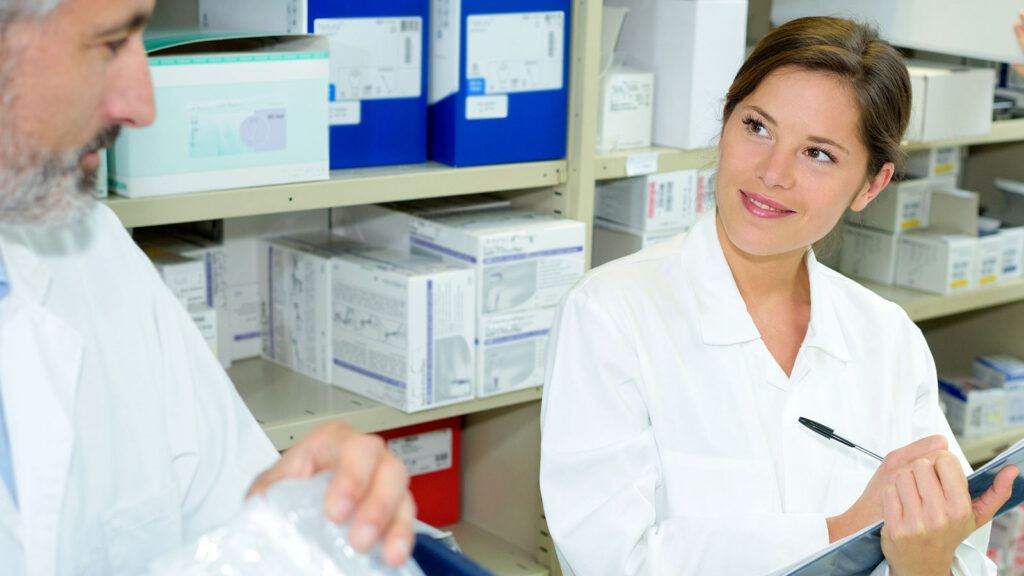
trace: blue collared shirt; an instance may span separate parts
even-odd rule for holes
[[[4,481],[15,504],[18,500],[11,456],[10,446],[5,417],[2,391],[0,391],[0,477]],[[9,294],[10,288],[8,275],[1,255],[0,258],[0,301]]]

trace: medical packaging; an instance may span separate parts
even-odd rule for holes
[[[1006,280],[1020,278],[1022,275],[1022,265],[1024,265],[1024,227],[1011,227],[1009,228],[1001,228],[996,234],[1003,239],[1002,278]]]
[[[141,246],[154,246],[174,253],[184,257],[201,260],[203,264],[206,290],[204,300],[205,305],[214,308],[217,312],[217,328],[219,357],[225,368],[230,367],[231,361],[229,352],[231,333],[228,323],[228,290],[226,273],[227,261],[227,253],[223,243],[190,233],[178,226],[164,226],[152,228],[137,228],[134,232],[134,240]]]
[[[990,133],[992,120],[991,110],[995,83],[995,70],[988,68],[971,68],[934,63],[908,62],[912,91],[912,104],[910,120],[904,138],[910,141],[925,142],[982,136]]]
[[[624,226],[633,230],[646,231],[671,230],[693,226],[697,218],[699,207],[697,170],[683,170],[602,182],[595,187],[595,218]]]
[[[597,134],[597,152],[605,152],[650,146],[653,122],[654,76],[652,72],[636,69],[628,66],[612,55],[624,19],[629,9],[609,6],[603,9],[601,49],[601,69],[599,75],[599,100]]]
[[[205,304],[192,304],[187,307],[189,313],[195,325],[215,356],[220,360],[219,345],[219,330],[217,310],[212,307]]]
[[[332,383],[332,307],[331,258],[346,248],[344,241],[324,231],[261,240],[262,254],[260,261],[260,295],[264,305],[262,320],[262,356],[298,372],[327,383]]]
[[[203,261],[195,258],[188,258],[156,246],[141,246],[142,250],[151,261],[164,282],[178,300],[185,306],[196,304],[205,304],[207,291],[206,275]]]
[[[891,183],[871,202],[860,212],[847,210],[844,215],[844,221],[860,226],[889,232],[893,232],[928,227],[929,221],[933,181],[925,178],[916,178]]]
[[[430,22],[428,110],[429,159],[455,166],[464,166],[557,159],[565,156],[568,103],[570,0],[431,0]]]
[[[1024,425],[1024,361],[1009,355],[986,355],[977,357],[973,363],[972,371],[974,377],[989,386],[1005,389],[1004,418],[1004,427],[1014,427]]]
[[[517,208],[503,208],[410,219],[412,251],[455,263],[471,265],[476,272],[477,296],[477,315],[556,306],[564,294],[582,275],[586,266],[584,248],[586,230],[583,223],[549,214]]]
[[[478,318],[477,346],[476,395],[480,398],[532,387],[541,387],[544,383],[547,344],[557,308],[550,307],[487,315]]]
[[[124,129],[109,153],[112,192],[134,198],[160,195],[328,179],[327,102],[328,48],[326,39],[309,36],[221,39],[210,35],[189,37],[176,44],[174,40],[155,38],[146,41],[150,52],[149,64],[158,114],[152,126]]]
[[[926,231],[917,231],[904,234],[900,237],[898,259],[895,283],[901,286],[939,294],[949,294],[962,292],[977,287],[976,264],[977,238],[960,234],[948,234]]]
[[[1003,278],[1002,272],[1005,242],[1003,238],[995,234],[977,238],[976,265],[977,269],[975,273],[979,288],[1000,283]]]
[[[453,417],[375,433],[387,441],[388,447],[405,465],[410,477],[409,488],[416,504],[418,520],[435,527],[446,526],[460,521],[461,430],[462,417]]]
[[[259,260],[264,253],[260,246],[260,239],[266,237],[328,229],[329,217],[327,210],[309,210],[295,212],[225,219],[213,227],[202,223],[199,233],[222,238],[225,255],[224,278],[228,319],[226,324],[230,328],[228,353],[232,361],[236,361],[261,355],[262,314],[263,308],[259,286]]]
[[[626,228],[605,221],[595,220],[593,231],[593,241],[591,262],[594,267],[639,251],[671,238],[688,230],[685,228],[681,228],[648,232]]]
[[[407,412],[414,412],[473,399],[475,316],[475,273],[470,267],[441,262],[432,258],[356,245],[335,253],[330,265],[330,315],[332,323],[332,365],[331,383]]]
[[[108,173],[108,168],[107,149],[99,149],[98,154],[100,159],[100,163],[96,175],[96,187],[93,194],[98,198],[106,198],[109,196]]]
[[[747,0],[650,0],[643,2],[632,0],[607,0],[606,5],[629,7],[616,49],[633,67],[653,72],[655,76],[653,142],[659,145],[693,149],[713,146],[721,128],[722,107],[727,90],[744,59],[747,15]]]
[[[965,377],[944,378],[940,377],[938,383],[940,394],[946,404],[946,417],[952,430],[958,437],[967,438],[996,433],[1003,429],[1005,391],[1002,387],[989,385],[973,378]]]
[[[892,285],[895,280],[900,237],[898,233],[888,232],[861,227],[846,223],[842,227],[839,271],[845,275],[864,279],[883,284]]]
[[[959,146],[940,146],[917,150],[909,151],[906,166],[906,173],[916,178],[929,178],[937,176],[957,176],[962,170],[962,154],[963,148]]]
[[[329,85],[327,90],[331,169],[425,162],[427,142],[427,53],[429,0],[390,0],[386,2],[359,2],[351,0],[290,0],[286,5],[278,0],[199,0],[199,18],[202,26],[214,29],[239,29],[259,32],[276,31],[298,34],[309,33],[324,36],[330,47]]]
[[[777,26],[792,19],[804,16],[830,15],[850,18],[862,22],[869,22],[878,27],[881,36],[894,45],[922,50],[994,61],[1024,64],[1024,57],[1013,33],[1002,34],[1016,19],[1021,7],[1019,0],[986,0],[983,5],[959,0],[900,0],[896,10],[891,0],[860,0],[853,2],[846,0],[773,0],[771,4],[771,21]]]

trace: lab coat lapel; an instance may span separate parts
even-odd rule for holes
[[[55,573],[61,513],[74,443],[73,420],[76,391],[82,362],[83,342],[78,332],[50,313],[42,306],[49,284],[49,274],[30,252],[7,244],[2,251],[11,277],[11,294],[0,303],[0,385],[3,391],[19,500],[20,520],[16,533],[21,539],[27,575]]]

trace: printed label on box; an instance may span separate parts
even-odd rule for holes
[[[417,435],[387,440],[388,447],[405,465],[410,476],[415,476],[451,468],[453,456],[452,441],[452,431],[449,427],[444,429]]]
[[[189,153],[191,158],[216,157],[287,149],[287,109],[280,104],[257,103],[238,100],[192,104],[189,108]]]
[[[487,94],[494,94],[563,89],[564,33],[564,11],[472,15],[467,18],[466,76],[469,83],[481,78]]]
[[[348,100],[350,101],[331,102],[328,107],[328,117],[329,125],[357,125],[361,123],[361,102],[357,100]]]
[[[508,117],[509,103],[507,94],[484,96],[470,96],[466,98],[466,120],[485,119],[503,119]]]
[[[331,84],[331,101],[406,98],[421,97],[422,75],[422,17],[393,17],[388,18],[359,18],[315,19],[313,33],[328,36],[331,51],[329,80]]]
[[[430,69],[430,82],[428,82],[428,104],[433,105],[459,90],[460,43],[461,39],[461,0],[431,0],[430,4],[431,10],[430,17],[431,33],[429,37]]]

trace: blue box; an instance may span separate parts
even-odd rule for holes
[[[371,2],[348,0],[296,0],[286,3],[279,0],[199,0],[200,24],[207,28],[282,31],[325,35],[331,47],[329,99],[330,169],[426,162],[427,142],[427,43],[429,0],[379,0]]]
[[[465,0],[458,2],[432,0],[431,9],[429,110],[429,158],[453,166],[466,166],[557,159],[565,157],[568,108],[568,88],[570,13],[571,2],[567,0]]]

